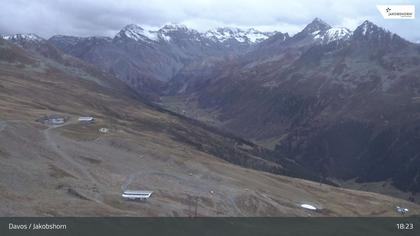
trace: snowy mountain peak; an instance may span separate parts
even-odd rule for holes
[[[366,19],[355,31],[355,32],[359,32],[363,35],[365,35],[380,31],[385,32],[387,31],[385,30],[371,22],[367,20]]]
[[[341,40],[345,40],[349,39],[352,34],[352,33],[349,29],[342,27],[334,27],[329,29],[325,32],[323,40],[325,44],[326,43],[329,43],[335,41]]]
[[[246,43],[246,42],[254,44],[262,41],[266,39],[274,34],[273,32],[262,32],[257,30],[253,28],[250,28],[246,30],[243,30],[238,28],[222,27],[223,28],[218,28],[210,30],[204,33],[204,37],[206,37],[212,40],[220,42],[224,42],[230,40],[235,40],[241,43]]]
[[[341,41],[349,39],[352,34],[352,33],[349,29],[342,27],[334,27],[329,29],[325,31],[318,30],[311,33],[314,40],[321,42],[323,44],[328,44],[335,41]]]
[[[372,29],[378,28],[377,27],[377,26],[371,22],[366,20],[367,21],[364,21],[360,27],[361,27],[362,33],[364,35],[365,35],[372,31]]]
[[[174,24],[170,23],[172,24],[167,24],[163,26],[159,29],[147,27],[143,27],[139,25],[135,24],[131,24],[124,27],[115,37],[116,39],[123,38],[128,38],[137,41],[142,41],[150,43],[157,42],[165,41],[167,42],[171,40],[171,36],[175,33],[179,32],[186,33],[198,34],[196,30],[189,29],[184,25],[178,24]]]
[[[115,39],[128,39],[150,43],[165,41],[170,42],[172,38],[183,37],[186,35],[192,39],[192,40],[199,41],[203,39],[211,40],[215,42],[221,43],[232,40],[240,43],[249,44],[253,44],[258,43],[268,38],[277,32],[262,32],[253,28],[243,29],[226,27],[216,28],[208,31],[204,33],[200,33],[194,29],[190,29],[184,25],[171,23],[165,25],[158,29],[156,28],[145,27],[135,24],[128,25],[121,29],[119,33],[115,37]]]
[[[302,32],[307,33],[313,33],[317,31],[326,31],[332,27],[319,18],[315,18],[312,22],[307,25],[302,31]]]
[[[140,32],[144,30],[140,25],[136,24],[130,24],[128,25],[127,25],[121,30],[126,31],[133,31],[137,32],[138,31]]]
[[[28,34],[18,34],[2,36],[3,39],[11,41],[27,41],[38,42],[44,40],[44,39],[35,34],[30,33]]]
[[[126,26],[114,37],[117,38],[128,38],[137,41],[155,41],[159,39],[158,36],[157,31],[146,30],[141,27],[140,25],[135,24],[131,24]]]
[[[336,39],[340,39],[345,38],[345,37],[350,35],[351,33],[352,32],[348,29],[344,27],[335,27],[328,30],[327,29],[326,36],[327,34],[329,38]]]
[[[393,38],[396,35],[389,31],[382,28],[369,21],[365,20],[361,25],[357,27],[353,34],[353,38],[363,40],[385,40]]]
[[[168,42],[172,39],[179,39],[183,38],[184,39],[188,39],[196,41],[200,41],[201,39],[201,34],[197,31],[193,29],[191,29],[184,25],[180,24],[176,24],[170,23],[172,24],[167,24],[162,27],[157,31],[159,34],[159,38]]]
[[[219,27],[208,31],[204,33],[204,36],[215,41],[223,42],[228,40],[231,39],[235,38],[235,36],[238,36],[239,30],[240,29],[235,28],[223,27]],[[239,37],[236,37],[236,40],[240,42],[243,42],[243,39]]]

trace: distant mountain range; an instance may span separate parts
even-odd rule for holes
[[[169,94],[198,109],[215,115],[219,125],[231,131],[264,144],[276,144],[277,151],[318,172],[332,178],[362,182],[388,181],[399,188],[408,191],[416,192],[420,190],[420,147],[418,143],[420,124],[420,47],[368,21],[364,22],[352,32],[343,28],[334,28],[319,19],[315,19],[300,32],[291,37],[279,33],[258,44],[255,49],[235,58],[208,65],[183,68],[171,82]]]
[[[53,36],[48,41],[53,45],[67,53],[97,66],[103,70],[112,73],[144,95],[152,99],[156,99],[166,82],[172,78],[181,69],[186,65],[193,62],[211,57],[216,57],[236,55],[248,51],[256,44],[268,38],[274,33],[261,32],[254,29],[243,30],[234,28],[220,28],[202,33],[184,26],[174,24],[166,25],[157,30],[147,30],[138,25],[132,24],[124,27],[114,38],[104,37],[93,37]],[[39,40],[38,36],[32,34],[28,35],[5,36],[13,41],[24,39],[29,40]]]
[[[301,31],[292,36],[281,32],[261,32],[252,29],[246,30],[221,28],[203,33],[178,25],[167,25],[157,30],[147,30],[137,25],[127,25],[114,38],[102,37],[91,37],[55,36],[45,41],[34,35],[5,36],[5,38],[26,47],[30,46],[27,41],[42,42],[101,68],[105,72],[112,73],[144,96],[171,107],[166,101],[174,99],[190,110],[182,112],[203,114],[195,118],[205,120],[214,119],[214,123],[234,133],[268,146],[272,146],[280,156],[286,156],[326,178],[364,182],[386,181],[405,191],[420,192],[420,147],[418,143],[420,135],[420,46],[368,21],[364,22],[353,31],[345,28],[332,27],[317,17]],[[45,55],[54,55],[49,50],[42,50]]]

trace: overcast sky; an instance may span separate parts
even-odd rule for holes
[[[352,30],[367,19],[412,41],[420,41],[420,20],[384,20],[376,8],[376,4],[413,4],[420,10],[420,0],[413,0],[409,1],[399,0],[293,0],[286,1],[274,0],[89,0],[0,0],[0,34],[27,33],[35,33],[46,38],[56,34],[84,36],[112,36],[125,25],[132,23],[157,27],[167,23],[180,23],[201,31],[220,26],[235,26],[243,28],[252,27],[262,30],[275,30],[292,34],[299,31],[314,18],[318,17],[333,26],[345,26]]]

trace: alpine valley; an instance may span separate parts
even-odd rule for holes
[[[0,186],[0,216],[67,216],[71,215],[190,216],[194,198],[199,216],[373,216],[396,216],[395,205],[410,207],[410,215],[420,214],[416,193],[420,191],[420,46],[366,20],[354,30],[331,26],[317,17],[294,36],[284,32],[263,32],[252,28],[244,29],[223,27],[201,32],[182,25],[168,24],[156,29],[134,24],[126,25],[113,37],[96,36],[84,37],[58,35],[45,39],[33,33],[1,36],[0,41],[0,152]],[[154,191],[153,196],[145,205],[120,199],[121,189],[140,186]],[[59,126],[49,126],[38,122],[39,118],[53,114],[64,116],[67,122]],[[95,116],[95,124],[84,125],[77,122],[77,116]],[[316,206],[318,210],[309,212],[298,206],[306,203]],[[106,126],[108,134],[97,132]]]

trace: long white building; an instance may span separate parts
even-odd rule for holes
[[[79,117],[78,120],[80,122],[94,122],[95,119],[92,117]]]
[[[133,200],[147,200],[152,195],[153,191],[134,190],[133,190],[127,190],[122,193],[122,197],[126,199]]]

